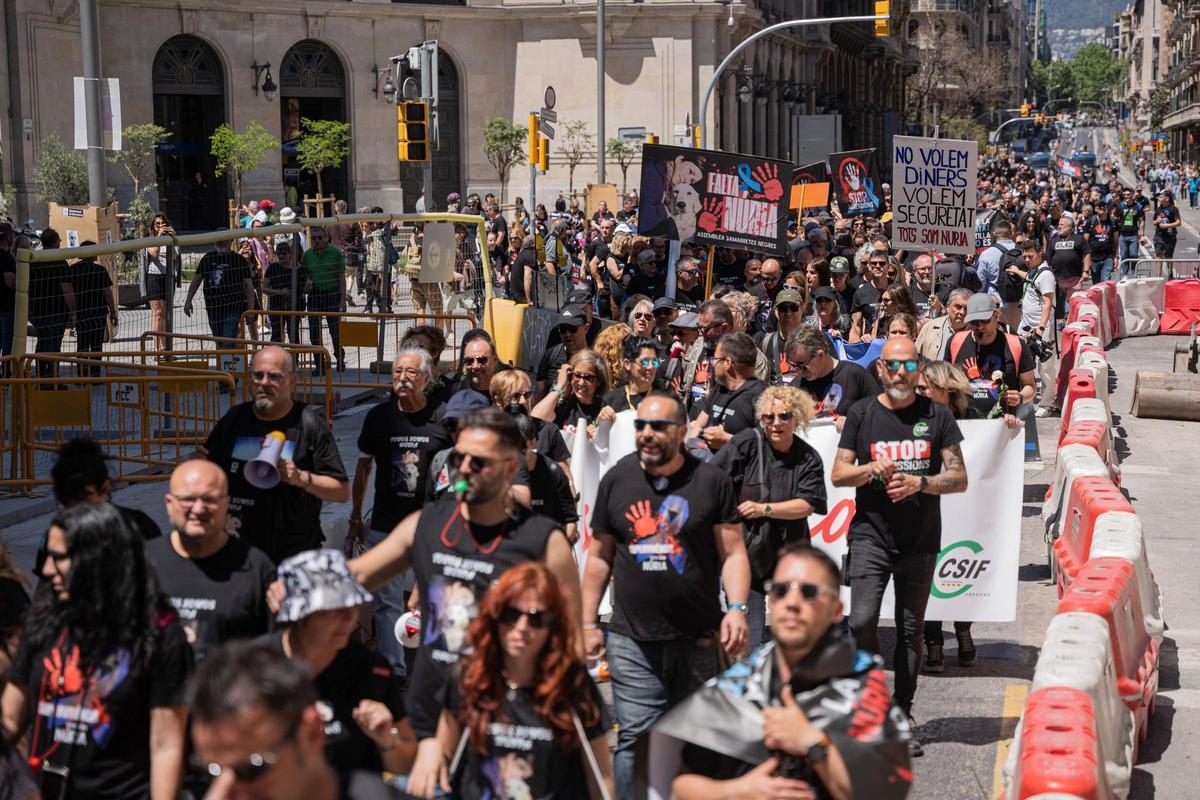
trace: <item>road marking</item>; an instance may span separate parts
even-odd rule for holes
[[[994,768],[992,798],[998,800],[1004,797],[1005,789],[1002,779],[1002,772],[1007,759],[1017,723],[1024,707],[1029,688],[1024,683],[1006,686],[1000,722],[1000,738],[998,742]]]

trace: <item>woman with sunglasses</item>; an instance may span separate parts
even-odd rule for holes
[[[653,303],[647,299],[638,301],[629,313],[627,321],[634,336],[641,337],[653,336],[656,326],[653,310]]]
[[[635,410],[640,402],[654,387],[655,379],[662,361],[662,349],[657,339],[644,336],[627,336],[622,344],[623,368],[627,379],[624,385],[617,386],[604,395],[604,405],[598,418],[598,423],[611,422],[617,413],[628,410]]]
[[[795,434],[806,428],[814,415],[814,402],[808,393],[793,387],[773,386],[764,390],[754,405],[759,422],[757,427],[740,431],[715,455],[712,464],[733,477],[751,569],[751,589],[747,605],[747,622],[749,629],[749,646],[752,652],[764,639],[765,613],[764,584],[774,573],[776,555],[784,545],[810,542],[807,518],[814,513],[827,513],[827,500],[823,464],[817,451]]]
[[[548,458],[557,464],[565,473],[569,482],[573,485],[573,478],[569,466],[571,454],[559,427],[553,423],[530,416],[532,404],[532,387],[527,373],[522,370],[507,370],[496,375],[492,380],[490,389],[492,400],[496,406],[515,416],[520,415],[528,416],[536,431],[535,449],[538,454]]]
[[[920,312],[908,291],[903,285],[893,284],[886,288],[880,293],[879,308],[872,330],[870,339],[889,338],[889,332],[892,318],[902,313],[915,320],[920,317]],[[915,330],[912,336],[915,340]]]
[[[592,436],[600,413],[604,406],[603,396],[609,389],[608,371],[604,359],[592,350],[584,349],[574,354],[564,369],[560,371],[559,380],[533,409],[532,416],[556,424],[569,435],[573,434],[581,419]]]
[[[175,264],[167,264],[167,247],[150,247],[140,252],[143,292],[151,310],[150,331],[161,331],[165,329],[165,300],[167,293],[167,282],[175,279]],[[166,214],[160,212],[155,214],[150,223],[150,237],[175,236],[175,231]],[[163,337],[155,337],[155,350],[162,350],[164,346]],[[179,256],[176,251],[175,262],[179,263]]]
[[[49,584],[26,616],[22,640],[3,691],[0,735],[10,747],[28,732],[28,761],[45,798],[175,798],[183,776],[187,709],[183,699],[184,685],[193,668],[193,656],[177,614],[163,595],[141,545],[116,508],[107,503],[83,503],[58,512],[50,524],[41,574]]]
[[[406,790],[417,797],[433,798],[438,788],[461,800],[492,798],[586,798],[604,800],[614,797],[611,756],[606,737],[610,726],[602,700],[578,651],[579,632],[554,575],[539,562],[510,567],[484,596],[468,634],[474,650],[460,660],[458,680],[450,682],[446,707],[440,716],[437,737],[441,746],[417,763]]]
[[[411,766],[416,752],[416,740],[403,716],[403,695],[386,658],[352,638],[357,628],[359,607],[372,602],[372,595],[354,580],[341,551],[327,548],[302,552],[281,562],[277,573],[285,593],[275,620],[284,628],[261,639],[275,650],[307,665],[327,714],[323,714],[327,758],[337,770],[405,773]]]

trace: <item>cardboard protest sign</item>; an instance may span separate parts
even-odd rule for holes
[[[783,256],[787,254],[786,223],[788,210],[785,184],[789,181],[792,168],[788,163],[771,159],[670,146],[648,144],[643,146],[638,231],[641,235]]]
[[[789,207],[799,211],[828,207],[830,186],[828,168],[824,162],[814,162],[814,163],[798,167],[793,170]]]
[[[974,141],[895,136],[893,142],[893,241],[904,249],[930,250],[970,256],[976,252],[975,217],[978,158],[978,143]]]
[[[882,195],[876,170],[874,149],[861,150],[830,154],[828,163],[835,196],[840,207],[843,216],[866,215],[876,215],[882,207]]]

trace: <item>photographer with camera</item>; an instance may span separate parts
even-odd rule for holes
[[[1053,320],[1057,283],[1052,271],[1043,259],[1040,243],[1032,239],[1022,243],[1022,258],[1027,269],[1023,270],[1011,264],[1006,271],[1024,282],[1021,304],[1020,332],[1025,338],[1027,346],[1036,363],[1037,378],[1042,385],[1035,416],[1047,417],[1057,413],[1055,385],[1058,369],[1055,339],[1056,327]]]

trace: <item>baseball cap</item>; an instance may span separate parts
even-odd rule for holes
[[[589,302],[591,298],[591,293],[587,289],[581,288],[575,288],[566,296],[566,304],[569,306],[581,306]]]
[[[263,199],[259,201],[259,205],[260,209],[265,208],[275,208],[275,203],[268,199]]]
[[[654,301],[653,306],[653,311],[656,312],[664,310],[674,310],[678,307],[676,303],[672,298],[666,297],[661,297]]]
[[[996,305],[993,299],[989,294],[983,293],[976,293],[971,296],[968,301],[965,322],[988,321],[991,319],[996,310]]]
[[[849,261],[843,256],[835,256],[830,261],[830,273],[850,273]]]
[[[474,411],[490,408],[492,404],[489,397],[473,389],[461,389],[450,397],[446,405],[446,409],[443,415],[443,419],[459,419]]]
[[[803,299],[799,292],[794,289],[785,288],[776,295],[775,304],[777,306],[783,303],[793,303],[799,305],[803,305]]]
[[[284,588],[285,594],[276,617],[277,622],[293,623],[319,611],[331,611],[356,607],[373,601],[372,595],[355,580],[348,567],[344,554],[338,549],[322,548],[302,552],[281,562],[278,568],[278,577]]]
[[[698,329],[698,315],[694,312],[685,312],[678,317],[669,324],[669,328],[690,329]]]
[[[555,323],[555,327],[566,325],[572,327],[579,327],[585,323],[584,311],[580,305],[567,305],[562,310]]]
[[[815,301],[823,300],[838,301],[838,293],[831,287],[823,286],[820,287],[814,292],[813,297]]]

